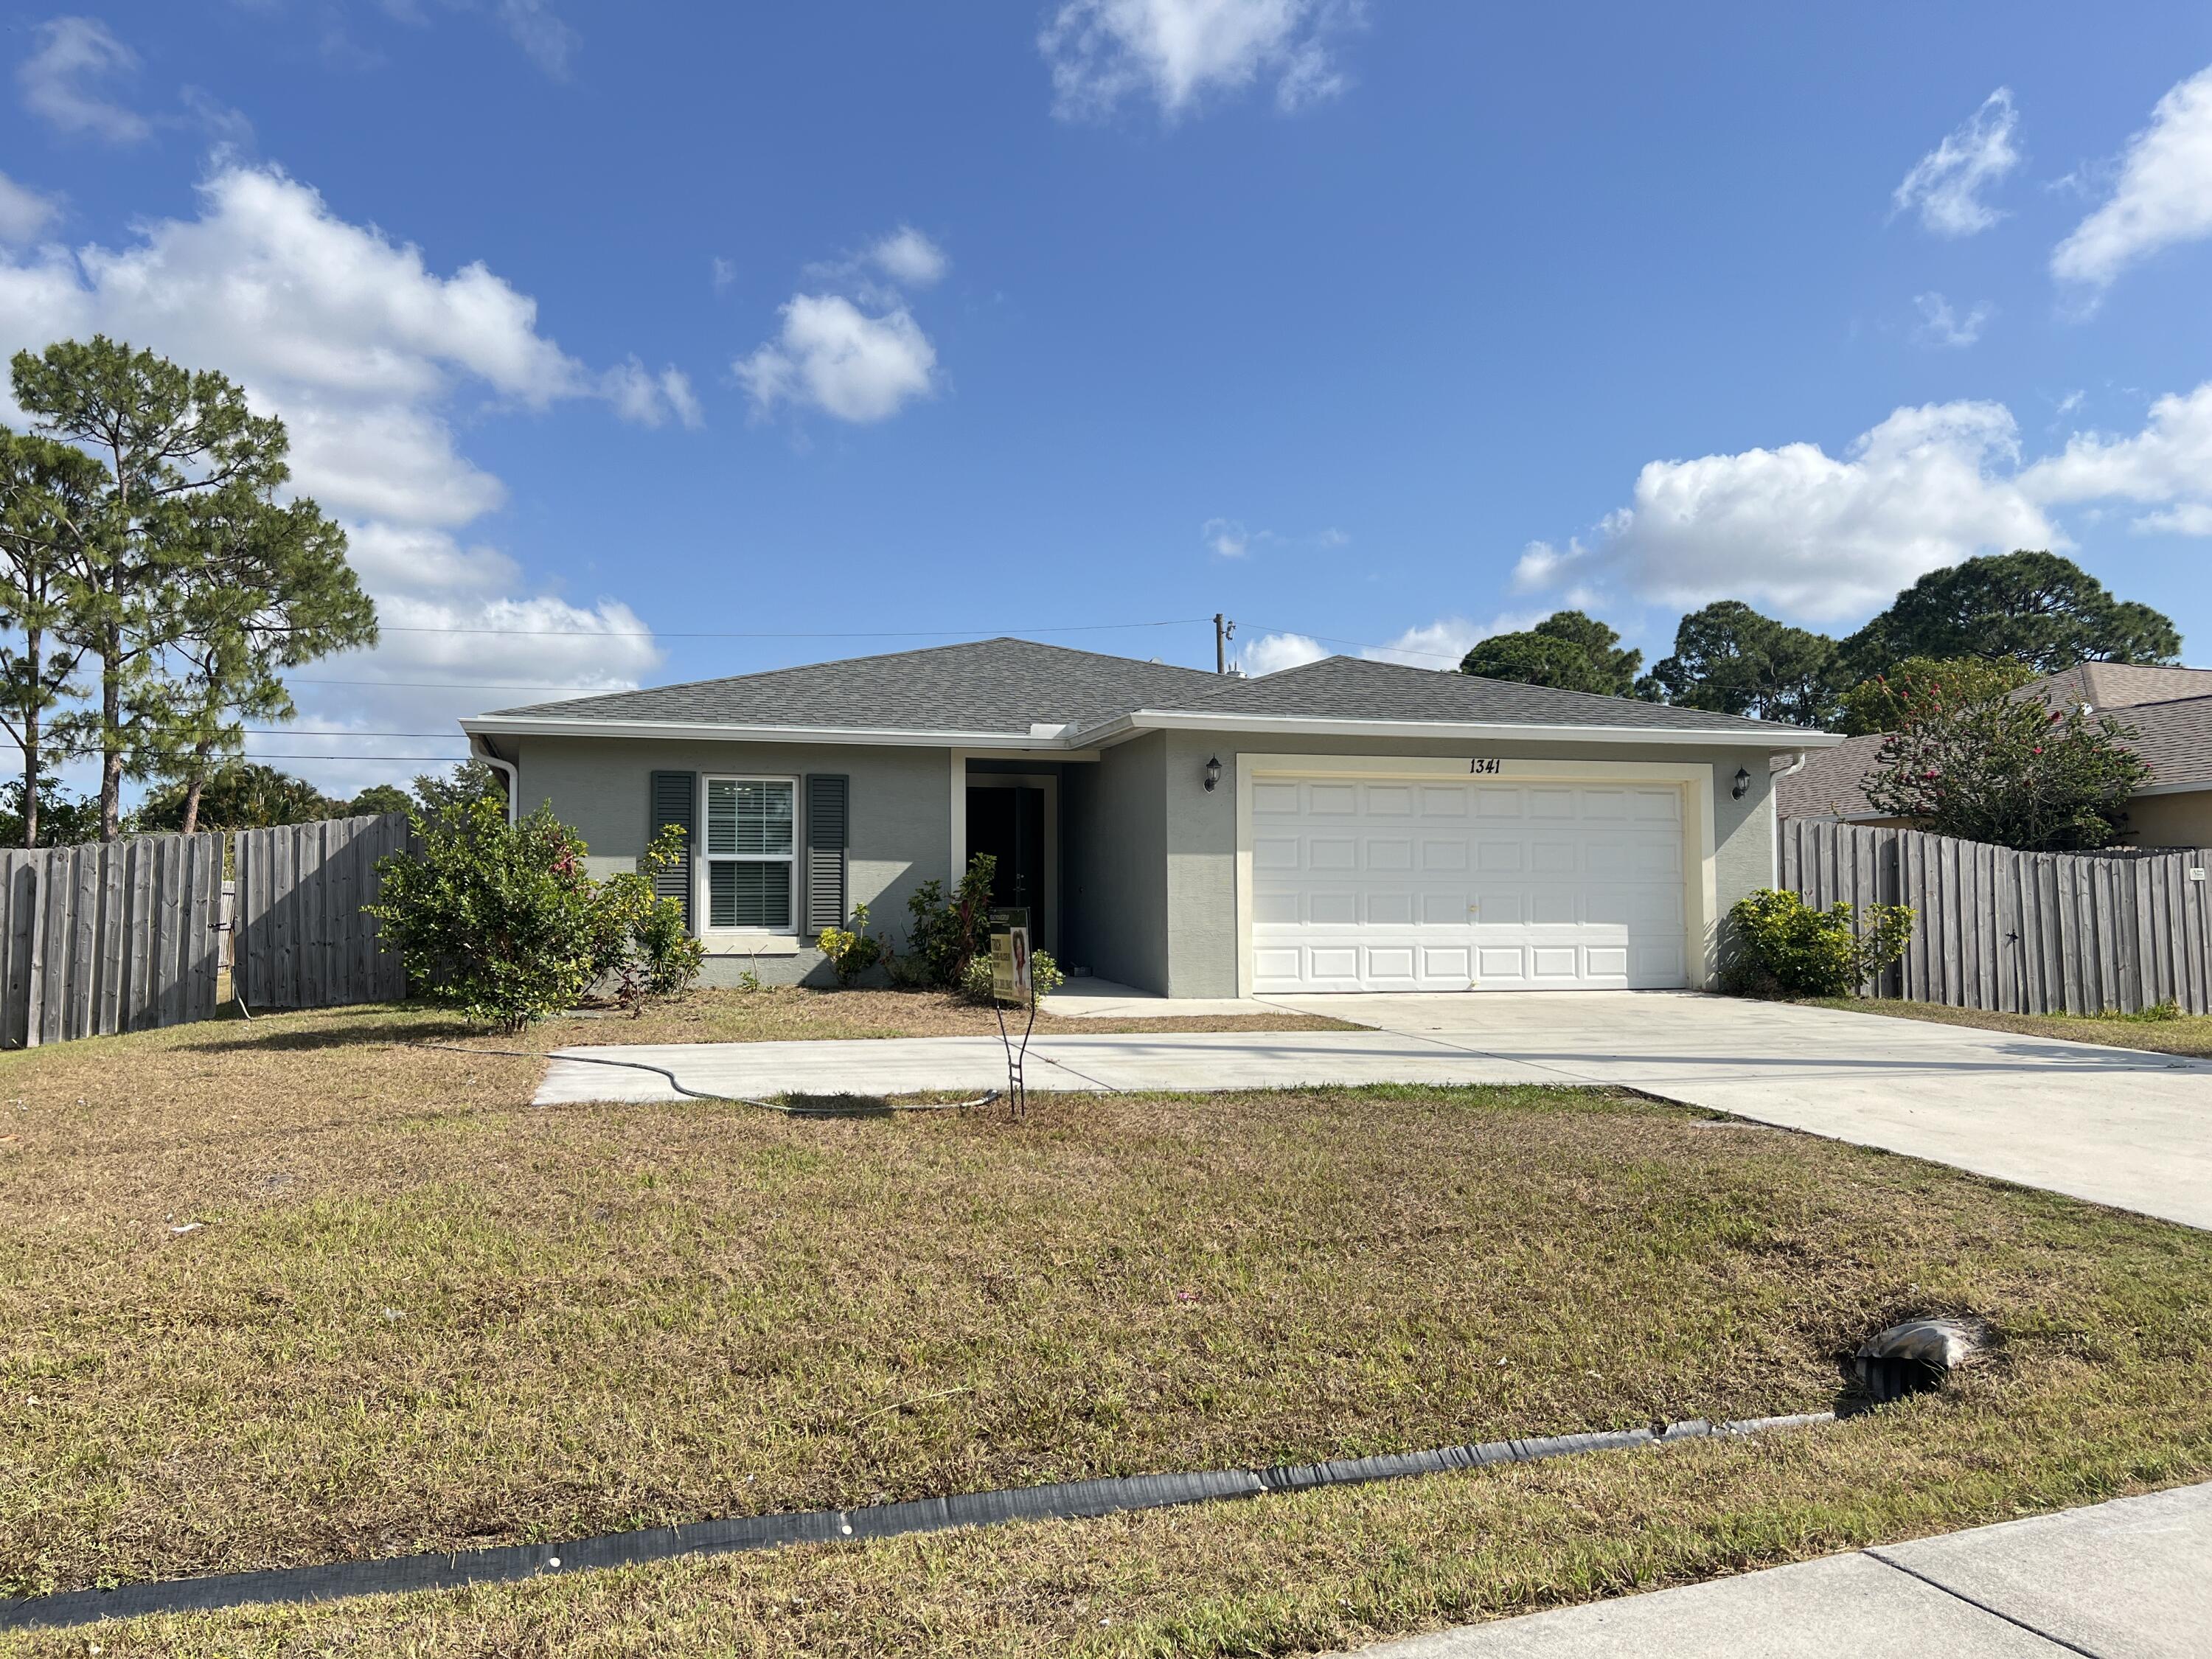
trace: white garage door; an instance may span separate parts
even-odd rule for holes
[[[1252,787],[1252,949],[1255,992],[1678,988],[1686,984],[1681,800],[1675,787],[1287,778],[1256,778]]]

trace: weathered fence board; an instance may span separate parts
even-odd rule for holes
[[[214,893],[221,875],[223,836],[155,836],[104,844],[0,854],[0,1047],[18,1048],[212,1018],[221,939]]]
[[[405,814],[387,814],[237,833],[233,979],[250,1009],[315,1007],[400,999],[406,993],[404,970],[397,953],[383,947],[375,921],[362,911],[380,892],[376,860],[408,847],[410,832]]]
[[[1899,962],[1868,988],[1875,995],[2026,1013],[2134,1012],[2170,1000],[2191,1014],[2212,1012],[2212,901],[2206,873],[2212,854],[2202,850],[2123,849],[2092,854],[2028,854],[1906,830],[1798,818],[1782,823],[1780,880],[1811,905],[1903,903],[1917,912],[1913,939]]]

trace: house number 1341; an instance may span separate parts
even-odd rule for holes
[[[1470,773],[1475,775],[1498,775],[1502,773],[1502,761],[1493,758],[1474,758],[1470,761]]]

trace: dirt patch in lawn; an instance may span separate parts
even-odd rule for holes
[[[1164,1468],[1262,1464],[1697,1415],[1761,1415],[1829,1404],[1847,1342],[1904,1312],[1972,1310],[2007,1329],[2002,1372],[1948,1401],[1966,1504],[2044,1503],[2055,1457],[2075,1488],[2212,1474],[2203,1367],[2212,1357],[2212,1238],[1898,1158],[1778,1132],[1706,1133],[1692,1114],[1604,1091],[1502,1088],[1040,1098],[1026,1124],[986,1114],[802,1121],[706,1104],[526,1108],[537,1062],[400,1046],[453,1028],[416,1012],[354,1011],[94,1041],[0,1060],[0,1579],[19,1590],[579,1534],[697,1518]],[[1065,1534],[1076,1580],[1212,1631],[1325,1627],[1323,1584],[1382,1573],[1378,1629],[1470,1595],[1466,1534],[1400,1540],[1235,1520],[1238,1543],[1190,1555],[1168,1522]],[[1059,1595],[1046,1555],[1011,1556],[1001,1535],[887,1554],[917,1599],[903,1614],[848,1553],[720,1569],[732,1597],[844,1595],[867,1620],[946,1618],[945,1652],[998,1651],[1015,1611]],[[1695,1510],[1726,1544],[1728,1516],[1778,1513],[1758,1551],[1804,1550],[1861,1510],[1887,1528],[1919,1501],[1894,1442],[1874,1437],[1821,1495],[1766,1496],[1759,1464],[1722,1462]],[[420,1650],[567,1645],[538,1619],[623,1621],[586,1589],[477,1595],[457,1617],[524,1621]],[[1574,1501],[1624,1559],[1655,1559],[1620,1518],[1647,1498],[1640,1474]],[[929,1565],[960,1559],[1011,1598],[988,1615]],[[618,1593],[631,1613],[704,1582],[690,1566]],[[790,1614],[760,1651],[819,1644],[812,1612]],[[1210,1601],[1189,1575],[1201,1558],[1226,1576]],[[1057,1607],[1055,1643],[1097,1627]]]
[[[705,988],[648,1008],[637,1018],[618,1012],[592,1018],[559,1019],[532,1030],[532,1044],[545,1048],[585,1043],[659,1043],[998,1035],[1000,1024],[993,1010],[943,992],[878,989],[824,990],[786,987],[751,992]],[[1288,1012],[1243,1015],[1114,1018],[1061,1017],[1052,1013],[1049,1000],[1039,1009],[1036,1028],[1038,1035],[1094,1035],[1157,1032],[1349,1030],[1364,1029],[1347,1021]],[[1022,1014],[1009,1010],[1009,1018],[1018,1031]]]

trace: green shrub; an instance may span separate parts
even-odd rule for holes
[[[875,965],[884,956],[883,939],[868,933],[869,908],[865,902],[854,905],[848,927],[824,927],[818,935],[817,946],[829,961],[841,988],[849,988],[861,975]]]
[[[892,970],[895,982],[948,989],[961,987],[965,969],[978,952],[988,952],[988,915],[996,860],[990,854],[975,854],[950,899],[945,895],[942,883],[933,879],[922,883],[908,896],[909,921],[906,951]]]
[[[959,984],[960,994],[966,1001],[988,1006],[994,1001],[992,961],[987,950],[969,958]],[[1030,957],[1031,980],[1036,998],[1041,1001],[1066,982],[1066,976],[1050,953],[1040,949],[1032,951]]]
[[[481,797],[413,820],[420,850],[393,854],[380,860],[381,902],[368,908],[387,943],[400,951],[416,994],[507,1033],[561,1012],[610,975],[634,1012],[648,997],[681,990],[698,972],[702,949],[684,933],[680,908],[653,893],[652,875],[678,855],[680,830],[657,837],[636,871],[599,884],[584,872],[585,842],[545,805],[511,826],[501,800]]]
[[[1761,890],[1738,902],[1729,913],[1722,969],[1722,988],[1733,994],[1757,996],[1830,997],[1856,995],[1867,981],[1900,957],[1910,940],[1916,915],[1909,906],[1867,906],[1864,937],[1854,933],[1852,906],[1840,902],[1823,909],[1809,908],[1795,891]]]

